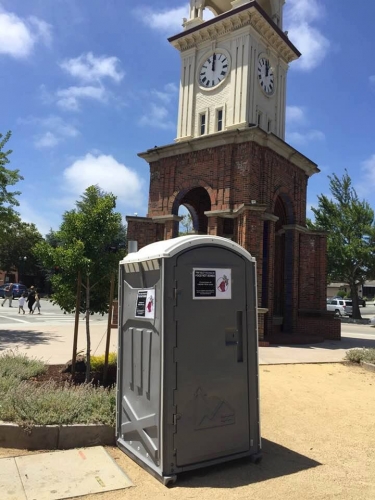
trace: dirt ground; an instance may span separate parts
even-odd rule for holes
[[[218,466],[187,473],[180,476],[175,486],[166,488],[116,448],[106,448],[135,484],[133,488],[101,494],[78,497],[83,500],[136,500],[140,499],[201,500],[247,500],[252,498],[263,500],[320,500],[329,499],[350,500],[375,499],[375,374],[356,366],[337,364],[306,364],[302,365],[268,365],[260,367],[261,411],[262,428],[263,460],[260,465],[254,465],[245,460],[236,461]],[[0,449],[0,457],[22,455],[22,451]]]

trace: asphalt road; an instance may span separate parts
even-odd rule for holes
[[[14,299],[12,302],[12,308],[10,308],[7,301],[3,307],[0,307],[0,327],[4,325],[10,325],[31,323],[56,324],[74,324],[74,314],[66,314],[61,310],[59,306],[53,304],[47,300],[43,299],[41,301],[41,314],[37,315],[37,311],[31,315],[26,304],[24,305],[25,314],[19,314],[18,309],[18,299]],[[108,319],[107,315],[102,316],[97,314],[90,316],[90,322],[107,324]],[[80,315],[80,322],[84,322],[84,316]],[[4,299],[0,299],[1,304]]]

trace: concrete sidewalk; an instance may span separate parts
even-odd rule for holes
[[[6,349],[11,349],[42,360],[49,364],[65,364],[72,356],[74,326],[70,324],[51,325],[35,324],[2,326],[0,333],[0,353]],[[357,347],[370,347],[375,348],[375,329],[368,325],[342,324],[342,341],[325,341],[324,343],[307,345],[259,347],[259,364],[310,363],[339,362],[343,360],[347,350]],[[107,325],[94,323],[90,326],[91,334],[91,355],[100,355],[105,353]],[[82,321],[79,326],[78,347],[78,352],[86,353],[86,336],[85,325]],[[111,329],[110,352],[117,352],[117,329]]]
[[[11,349],[28,356],[43,360],[47,364],[64,364],[72,358],[72,354],[74,330],[74,324],[44,325],[40,323],[34,324],[2,325],[0,331],[0,353],[7,349]],[[90,326],[91,348],[91,355],[98,355],[104,354],[105,350],[107,330],[107,325],[102,323],[92,323]],[[86,353],[86,334],[85,323],[81,321],[79,325],[77,352]],[[117,329],[111,329],[110,352],[117,352]]]

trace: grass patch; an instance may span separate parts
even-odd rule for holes
[[[345,358],[347,360],[355,363],[359,363],[362,361],[375,364],[375,348],[355,348],[357,349],[352,349],[348,351],[347,352]]]
[[[46,368],[42,362],[28,358],[22,355],[12,354],[0,355],[0,420],[16,423],[23,426],[43,425],[100,424],[115,425],[116,402],[116,392],[114,387],[110,388],[97,387],[90,384],[74,385],[66,384],[62,385],[52,381],[38,383],[29,379],[46,372]]]

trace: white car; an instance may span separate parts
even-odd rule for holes
[[[352,301],[350,300],[342,299],[338,299],[337,298],[333,299],[327,300],[327,311],[332,311],[336,314],[335,315],[340,317],[343,316],[351,316],[352,314]]]

